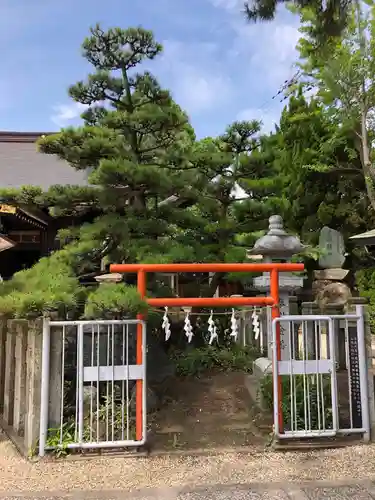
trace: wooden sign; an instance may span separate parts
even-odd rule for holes
[[[4,204],[0,204],[0,213],[4,213],[15,214],[17,210],[17,208],[10,205]]]
[[[17,244],[5,236],[4,235],[0,235],[0,252],[12,248]]]

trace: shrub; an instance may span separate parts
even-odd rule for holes
[[[369,320],[372,333],[375,333],[375,268],[369,268],[367,269],[362,269],[356,273],[356,280],[359,291],[361,296],[368,298],[369,302],[368,308]]]
[[[134,316],[138,313],[146,313],[148,308],[147,304],[141,297],[136,287],[123,284],[104,283],[88,295],[84,313],[85,318],[89,319],[98,318],[106,319],[113,318],[120,318],[127,315]]]
[[[40,316],[51,311],[57,311],[64,308],[75,307],[79,298],[83,291],[77,279],[73,274],[71,268],[55,254],[48,258],[43,258],[34,266],[27,270],[16,273],[12,279],[6,282],[0,283],[0,313],[18,317]]]
[[[234,346],[221,348],[214,346],[208,346],[197,348],[188,349],[184,351],[174,351],[174,357],[176,364],[176,371],[179,376],[199,376],[210,371],[237,371],[252,372],[253,361],[259,356],[259,353],[251,347],[244,347],[233,345]]]
[[[83,314],[88,318],[112,318],[145,311],[147,307],[134,287],[128,287],[124,285],[104,284],[99,286],[92,292],[80,285],[78,277],[85,264],[85,258],[90,247],[89,243],[84,241],[67,245],[61,250],[55,252],[48,257],[43,258],[31,268],[17,273],[8,281],[0,283],[0,313],[19,318],[35,317],[49,314],[51,312],[57,312],[60,317],[66,317],[67,311],[79,317],[82,313],[82,304],[88,299]]]
[[[325,421],[325,427],[328,429],[332,427],[332,412],[331,389],[331,382],[330,375],[323,375],[321,379],[322,384],[317,385],[315,376],[310,377],[309,385],[304,392],[304,377],[301,375],[294,375],[295,385],[295,407],[296,411],[293,415],[293,419],[297,424],[297,429],[306,429],[305,415],[307,419],[308,401],[304,394],[308,395],[309,400],[310,418],[309,423],[312,429],[316,429],[322,426],[323,416]],[[286,430],[291,430],[292,426],[292,405],[290,376],[282,376],[282,401],[281,406]],[[273,380],[272,375],[266,375],[263,379],[260,388],[260,393],[263,399],[263,405],[271,411],[273,408]]]

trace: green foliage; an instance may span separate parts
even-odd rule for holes
[[[291,430],[292,423],[297,424],[297,429],[301,430],[306,428],[306,424],[305,415],[307,418],[307,396],[309,399],[310,419],[311,428],[319,428],[322,424],[324,418],[326,429],[332,428],[332,414],[331,383],[330,376],[323,375],[319,386],[316,382],[316,376],[311,376],[308,380],[301,375],[293,376],[295,383],[293,394],[295,398],[295,410],[292,410],[290,376],[282,376],[282,400],[281,407],[286,430]],[[271,375],[266,375],[263,379],[260,388],[260,393],[265,407],[272,411],[273,407],[273,379]],[[323,393],[323,405],[321,400]]]
[[[90,319],[119,319],[128,316],[132,317],[139,313],[146,313],[148,308],[146,303],[140,296],[136,288],[137,287],[127,286],[123,284],[103,283],[95,290],[89,293],[85,307],[84,314],[85,318]]]
[[[61,306],[74,307],[81,296],[80,278],[100,271],[103,259],[107,262],[170,261],[188,258],[189,248],[184,242],[173,240],[180,228],[195,227],[194,221],[169,205],[158,203],[174,195],[182,196],[193,189],[196,177],[188,159],[195,137],[186,115],[174,102],[167,90],[162,89],[157,81],[149,72],[135,73],[134,69],[141,63],[157,56],[163,48],[155,41],[152,33],[142,28],[109,29],[106,33],[97,25],[83,44],[83,55],[95,69],[85,81],[81,81],[71,87],[69,93],[76,102],[89,105],[89,109],[83,114],[84,124],[77,128],[67,128],[56,134],[41,138],[38,144],[39,150],[43,153],[56,155],[76,169],[86,171],[91,186],[54,186],[45,193],[41,190],[27,187],[2,193],[4,201],[16,204],[26,203],[48,208],[52,216],[70,215],[86,217],[87,222],[79,227],[62,232],[60,242],[65,247],[27,271],[17,275],[6,288],[12,290],[10,294],[1,294],[0,310],[17,316],[46,313],[52,310],[61,310]],[[90,295],[91,302],[87,304],[86,313],[91,317],[106,308],[112,313],[116,311],[132,313],[142,305],[135,297],[132,289],[126,291],[122,285],[117,292],[106,287]],[[189,259],[193,260],[195,255],[190,252]]]
[[[186,115],[150,72],[142,70],[141,64],[157,57],[163,49],[151,32],[142,28],[112,29],[104,31],[97,24],[83,44],[83,55],[93,67],[93,73],[69,88],[69,94],[75,101],[89,107],[82,115],[84,122],[80,127],[63,129],[58,133],[39,138],[38,147],[42,153],[56,155],[77,170],[86,171],[90,186],[53,186],[46,192],[28,187],[3,192],[3,199],[8,202],[36,204],[56,217],[71,215],[87,222],[60,231],[59,238],[62,249],[45,261],[41,261],[29,272],[17,275],[9,286],[13,292],[1,296],[0,309],[16,315],[47,313],[54,309],[64,314],[60,306],[76,307],[79,298],[85,299],[80,284],[81,279],[100,271],[103,263],[118,262],[229,262],[246,260],[246,252],[260,230],[267,228],[267,219],[273,212],[281,210],[285,203],[279,196],[282,183],[274,167],[274,153],[262,143],[259,121],[234,122],[220,138],[197,141]],[[144,307],[133,289],[119,285],[101,288],[89,295],[84,313],[86,317],[134,314]],[[213,295],[221,276],[214,276],[212,285],[200,290],[203,295]],[[239,184],[245,192],[247,198],[239,201],[234,193]],[[187,205],[170,202],[171,198],[187,200]]]
[[[69,421],[61,427],[48,429],[48,434],[46,442],[46,446],[53,448],[55,454],[58,458],[66,456],[69,452],[69,445],[75,442],[75,421]]]
[[[252,372],[253,361],[259,356],[259,353],[251,347],[242,347],[235,345],[230,347],[204,346],[206,347],[188,349],[182,352],[175,351],[176,370],[178,375],[185,376],[193,376],[198,377],[213,371],[237,371]]]
[[[292,12],[297,12],[301,9],[307,10],[314,17],[316,21],[310,32],[315,44],[315,48],[324,48],[329,41],[333,38],[339,37],[342,33],[347,25],[350,12],[350,7],[355,4],[355,0],[294,0],[289,3],[289,7]],[[276,14],[278,4],[284,4],[285,0],[251,0],[245,2],[245,14],[248,21],[252,22],[273,20]],[[366,1],[371,2],[371,0]]]
[[[356,276],[356,280],[357,284],[361,297],[367,298],[369,302],[368,307],[369,321],[372,333],[375,333],[375,268],[366,268],[361,270],[357,271]]]
[[[95,411],[94,409],[91,415],[84,416],[83,429],[83,442],[98,442],[106,439],[108,430],[108,422],[111,422],[111,434],[114,440],[118,440],[122,439],[123,423],[127,421],[127,405],[126,401],[113,401],[111,397],[105,398],[103,402]],[[46,446],[53,448],[54,452],[57,457],[65,457],[69,452],[69,444],[77,443],[76,424],[74,417],[67,420],[62,427],[48,429],[48,433],[46,442]],[[129,416],[129,423],[132,427],[130,429],[130,439],[135,438],[134,425],[134,420]]]
[[[83,54],[94,70],[86,78],[70,87],[69,94],[76,102],[89,106],[82,116],[83,124],[40,139],[38,145],[41,152],[56,155],[76,169],[86,171],[90,186],[53,186],[46,193],[38,188],[25,187],[20,190],[2,190],[0,194],[6,203],[37,205],[56,217],[73,215],[78,224],[60,231],[59,238],[62,249],[0,286],[0,311],[17,317],[44,314],[55,311],[65,317],[68,307],[75,315],[91,318],[133,315],[144,310],[145,305],[133,288],[125,285],[102,285],[90,293],[80,285],[87,276],[93,276],[111,262],[137,263],[200,262],[224,262],[245,261],[247,251],[266,229],[269,216],[279,212],[284,218],[286,227],[311,246],[300,259],[317,259],[317,235],[323,224],[342,231],[346,237],[365,230],[375,222],[375,213],[371,212],[358,140],[352,118],[344,120],[344,113],[334,112],[339,106],[343,88],[351,82],[345,92],[354,99],[358,87],[354,81],[363,70],[353,38],[353,24],[350,15],[344,41],[329,41],[330,50],[344,63],[341,67],[330,58],[326,65],[321,52],[314,51],[314,34],[321,14],[316,3],[312,8],[298,11],[302,17],[304,38],[300,40],[301,70],[304,79],[300,88],[295,87],[274,133],[262,137],[260,121],[233,122],[220,137],[197,141],[187,116],[151,73],[143,70],[142,62],[149,64],[163,50],[150,31],[140,28],[102,30],[99,26],[94,27],[83,45]],[[215,274],[210,284],[198,282],[200,295],[212,296],[224,275]],[[253,18],[272,16],[275,2],[253,12]],[[318,87],[318,96],[306,100],[302,93],[307,84]],[[147,293],[168,295],[168,291],[155,289],[150,278]],[[237,199],[234,193],[239,186],[244,192],[244,199]],[[373,68],[367,60],[365,67],[368,76]],[[351,117],[359,102],[354,101]],[[372,32],[373,20],[367,25]],[[334,93],[338,84],[341,94]],[[238,278],[248,281],[248,275]]]
[[[333,151],[335,161],[325,170],[335,172],[339,169],[348,178],[352,179],[353,163],[361,166],[361,174],[373,217],[375,209],[375,193],[374,188],[375,172],[373,165],[372,141],[373,137],[373,116],[375,105],[374,71],[375,67],[375,9],[373,1],[371,9],[364,9],[362,2],[353,2],[352,8],[348,9],[347,24],[341,39],[330,43],[329,47],[323,54],[315,51],[312,33],[318,22],[318,17],[311,14],[311,9],[301,9],[303,24],[301,31],[304,35],[299,42],[300,64],[303,86],[316,89],[316,97],[324,107],[326,113],[330,118],[333,127],[331,132],[321,145],[321,150]],[[347,160],[337,154],[336,148],[342,148],[349,138],[345,151]],[[316,168],[322,169],[326,162],[316,162]]]
[[[13,279],[8,282],[2,282],[0,285],[0,313],[20,318],[39,316],[49,312],[60,312],[62,315],[66,308],[75,309],[79,300],[84,294],[84,290],[80,287],[77,279],[74,275],[71,267],[65,258],[67,253],[62,252],[51,255],[51,257],[41,259],[38,264],[30,269],[16,273]]]
[[[207,138],[195,144],[191,163],[197,166],[198,182],[201,186],[201,191],[196,204],[191,211],[195,216],[195,228],[185,230],[181,237],[191,247],[196,249],[196,261],[239,262],[246,260],[246,251],[254,243],[259,231],[266,229],[268,217],[281,208],[282,202],[279,197],[280,182],[272,162],[272,150],[263,151],[263,140],[260,134],[260,123],[256,120],[235,122],[217,139]],[[234,194],[239,185],[244,192],[244,198],[238,199]],[[213,288],[202,291],[204,295],[212,295],[217,285],[215,278]]]
[[[333,121],[328,111],[317,98],[304,99],[300,88],[297,95],[291,97],[288,105],[283,111],[278,128],[273,140],[276,145],[275,163],[283,183],[282,188],[283,198],[287,200],[283,214],[288,228],[299,235],[304,243],[314,245],[318,244],[318,235],[322,226],[327,225],[343,232],[345,237],[367,230],[367,226],[375,222],[373,214],[369,210],[370,203],[365,194],[366,190],[359,153],[355,148],[353,139],[346,129],[339,129],[337,123]]]
[[[17,188],[0,188],[0,197],[3,203],[13,203],[17,205],[39,205],[43,206],[43,192],[42,188],[35,186],[24,186],[19,189]]]

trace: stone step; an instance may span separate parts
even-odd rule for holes
[[[169,425],[167,424],[163,427],[157,430],[158,434],[188,433],[203,432],[211,432],[213,428],[218,432],[242,431],[246,432],[254,428],[254,424],[249,418],[249,420],[241,422],[228,421],[228,423],[219,422],[217,423],[213,421],[209,422],[188,422],[184,425],[174,424]]]

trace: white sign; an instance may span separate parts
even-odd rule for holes
[[[343,235],[339,232],[326,226],[321,229],[319,240],[319,247],[324,253],[319,259],[319,263],[320,267],[327,269],[336,268],[340,268],[344,265],[345,259],[345,249]]]

